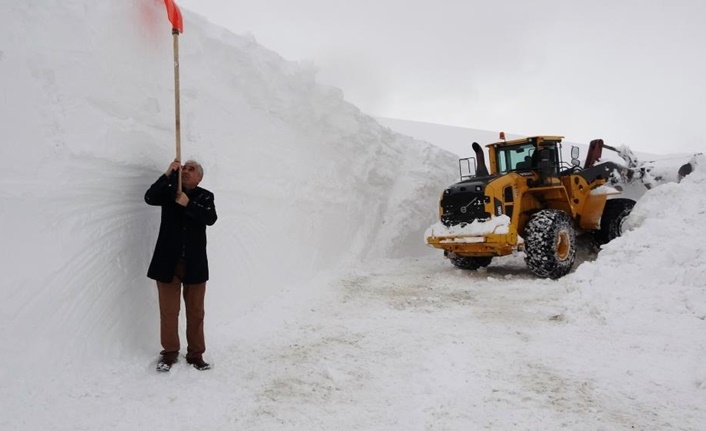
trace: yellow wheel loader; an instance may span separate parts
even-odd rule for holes
[[[501,133],[500,141],[487,145],[490,162],[486,165],[483,149],[478,143],[473,143],[474,157],[459,160],[461,181],[446,188],[440,197],[439,210],[440,220],[428,229],[425,236],[428,245],[443,250],[446,257],[457,267],[474,270],[489,265],[493,257],[524,251],[529,270],[538,277],[555,279],[564,276],[573,268],[576,251],[576,233],[591,232],[597,244],[604,244],[621,234],[623,222],[636,202],[630,199],[614,198],[621,193],[609,184],[614,176],[626,175],[625,168],[611,161],[596,163],[600,147],[588,152],[585,167],[580,167],[578,146],[571,148],[571,162],[563,162],[561,148],[562,136],[538,136],[509,140]],[[602,141],[596,139],[595,146],[603,146]]]

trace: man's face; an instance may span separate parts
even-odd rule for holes
[[[200,174],[196,165],[188,162],[182,167],[182,184],[185,189],[190,190],[196,187],[200,182],[202,178]]]

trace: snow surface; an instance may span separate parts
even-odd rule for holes
[[[284,59],[251,40],[218,28],[184,10],[186,32],[180,36],[183,154],[201,161],[206,171],[203,186],[215,192],[219,221],[208,230],[211,271],[207,297],[207,358],[215,368],[201,373],[181,362],[166,375],[154,372],[159,347],[156,290],[145,274],[157,232],[160,211],[143,204],[143,192],[166,168],[174,154],[172,39],[162,1],[102,1],[0,2],[0,108],[3,168],[0,177],[0,235],[5,252],[1,261],[7,292],[0,304],[0,340],[4,348],[0,377],[0,430],[335,430],[549,430],[700,430],[706,423],[706,174],[699,168],[680,183],[669,183],[647,191],[628,221],[631,230],[595,255],[585,251],[573,274],[556,281],[532,279],[520,255],[497,259],[487,268],[474,273],[456,269],[422,241],[424,230],[436,221],[438,196],[457,176],[457,155],[390,131],[345,101],[339,90],[318,85],[313,71]]]

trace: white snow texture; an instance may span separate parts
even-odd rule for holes
[[[629,219],[630,231],[558,281],[534,280],[519,255],[495,260],[487,269],[469,273],[454,268],[422,240],[425,230],[436,221],[438,196],[457,177],[457,155],[391,131],[346,101],[339,90],[317,84],[314,70],[283,59],[251,38],[232,34],[183,9],[186,30],[180,37],[182,155],[199,160],[206,170],[202,186],[214,192],[219,219],[208,231],[211,274],[207,295],[206,335],[212,370],[199,373],[181,361],[167,375],[153,371],[159,347],[156,289],[146,273],[159,226],[159,209],[145,205],[142,195],[174,159],[174,94],[172,36],[162,1],[134,0],[110,2],[45,0],[0,2],[0,109],[3,169],[0,175],[0,231],[5,297],[1,304],[0,430],[276,430],[675,429],[702,430],[706,421],[706,176],[701,168],[679,183],[668,183],[646,192]]]

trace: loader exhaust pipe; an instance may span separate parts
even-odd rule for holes
[[[477,142],[473,142],[472,147],[476,155],[477,165],[476,176],[489,176],[489,172],[486,165],[484,153],[482,148]]]

